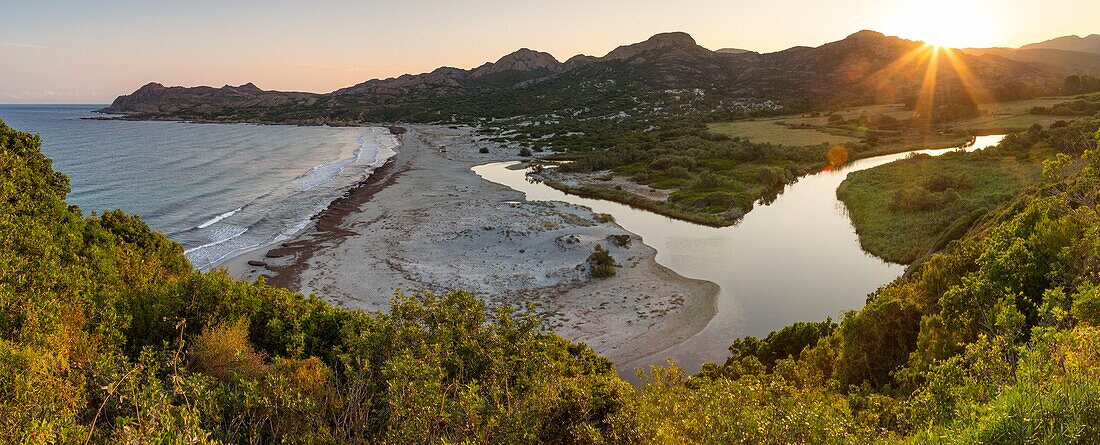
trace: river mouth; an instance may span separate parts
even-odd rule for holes
[[[761,202],[736,225],[716,228],[678,220],[615,202],[570,195],[527,178],[527,170],[511,168],[519,162],[501,162],[474,166],[473,171],[483,178],[524,193],[529,201],[561,201],[590,207],[594,212],[611,214],[623,228],[642,237],[643,242],[657,249],[656,261],[683,276],[714,282],[720,286],[717,313],[702,331],[682,342],[656,354],[617,364],[623,374],[632,374],[633,369],[674,361],[688,372],[695,372],[708,362],[722,363],[728,355],[728,346],[734,339],[745,336],[762,336],[795,322],[837,319],[846,311],[861,308],[868,294],[902,275],[905,266],[888,262],[863,251],[843,204],[836,197],[836,189],[849,173],[871,168],[904,158],[912,153],[937,155],[960,149],[970,151],[996,145],[1005,135],[979,136],[971,145],[937,150],[919,150],[856,160],[840,169],[807,175],[790,185],[772,202]]]

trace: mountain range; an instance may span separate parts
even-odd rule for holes
[[[986,87],[993,99],[1012,99],[1057,91],[1067,74],[1100,74],[1100,53],[1085,52],[1100,36],[1061,38],[1017,49],[995,48],[933,51],[927,44],[862,30],[841,40],[816,47],[795,47],[770,54],[736,49],[711,50],[698,45],[690,35],[680,32],[658,34],[642,42],[621,46],[601,57],[578,55],[561,62],[550,54],[525,48],[470,70],[444,66],[427,73],[370,80],[325,94],[263,90],[250,83],[234,87],[168,87],[152,82],[127,95],[121,96],[101,112],[126,114],[129,118],[264,122],[335,125],[398,120],[425,121],[463,120],[567,112],[575,117],[667,112],[676,107],[697,111],[741,112],[814,109],[836,105],[895,102],[916,97],[934,60],[937,85],[945,91],[961,91],[964,86],[956,66],[965,65],[967,73]],[[934,57],[934,51],[945,51],[948,57]]]
[[[1085,37],[1081,37],[1074,35],[1061,37],[1037,43],[1022,46],[1021,49],[1053,49],[1071,51],[1100,54],[1100,34],[1092,34]]]
[[[1100,71],[1100,35],[1093,34],[1086,37],[1080,37],[1075,35],[1056,38],[1042,42],[1025,45],[1018,48],[967,48],[962,51],[974,55],[992,55],[1016,61],[1045,65],[1067,74],[1095,74]]]

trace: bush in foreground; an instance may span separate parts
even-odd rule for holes
[[[467,293],[395,295],[389,314],[372,314],[335,308],[319,299],[229,278],[224,272],[198,273],[191,269],[179,245],[150,230],[140,219],[117,212],[88,216],[63,202],[69,184],[38,151],[38,139],[0,126],[0,376],[0,443],[785,443],[1100,443],[1100,331],[1097,326],[1100,276],[1100,151],[1087,151],[1079,158],[1059,158],[1044,183],[905,276],[869,296],[867,308],[846,314],[837,327],[831,322],[798,324],[762,339],[735,342],[737,356],[689,377],[675,366],[653,368],[638,393],[617,377],[612,364],[588,348],[543,331],[537,319],[502,309],[490,314],[482,301]]]

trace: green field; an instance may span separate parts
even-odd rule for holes
[[[814,115],[810,114],[792,115],[773,118],[765,118],[713,123],[708,125],[708,131],[728,136],[744,138],[754,142],[793,146],[852,143],[858,143],[863,139],[864,133],[829,126],[829,115],[838,115],[846,119],[853,119],[864,116],[886,115],[899,120],[910,119],[913,115],[913,111],[904,109],[903,104],[888,104],[855,107],[847,108],[829,113]]]
[[[864,249],[873,254],[890,261],[905,264],[915,261],[934,248],[941,248],[946,242],[963,234],[978,217],[1013,198],[1023,189],[1039,180],[1041,171],[1040,152],[1020,157],[998,153],[995,148],[972,153],[951,153],[936,157],[913,157],[871,169],[852,173],[838,188],[837,195],[846,206]]]
[[[829,115],[838,115],[846,119],[852,119],[862,116],[886,115],[902,121],[912,118],[915,112],[906,109],[902,104],[889,104],[846,108],[830,113],[823,113],[816,116],[805,114],[715,123],[708,124],[708,131],[733,137],[740,137],[755,142],[794,146],[827,144],[856,143],[863,141],[865,133],[829,126]],[[1030,114],[1030,110],[1035,107],[1050,107],[1068,101],[1071,97],[1050,97],[981,105],[982,116],[949,124],[940,129],[939,133],[966,133],[983,134],[1024,130],[1037,123],[1046,126],[1065,117]],[[889,138],[883,145],[902,145],[917,148],[925,145],[906,131],[902,131],[897,142]],[[950,146],[931,142],[927,146]],[[922,136],[926,138],[936,138],[937,134]],[[888,152],[892,150],[884,149],[875,151]]]
[[[870,105],[832,111],[701,124],[687,120],[668,122],[655,130],[635,131],[609,136],[604,149],[584,151],[569,150],[569,158],[578,161],[561,171],[587,173],[604,171],[613,176],[655,189],[667,191],[668,198],[657,201],[599,181],[570,186],[554,181],[554,186],[572,193],[627,203],[669,216],[710,225],[727,225],[736,222],[746,212],[751,211],[753,202],[774,195],[786,184],[835,160],[827,158],[830,150],[843,150],[846,161],[886,154],[922,149],[948,148],[965,144],[975,135],[1024,131],[1036,124],[1046,126],[1068,117],[1051,114],[1033,114],[1032,109],[1038,107],[1049,109],[1072,98],[1055,97],[982,105],[978,117],[937,123],[930,127],[913,121],[914,112],[902,104]],[[917,257],[920,246],[902,246],[901,250],[889,252],[883,245],[871,245],[870,250],[878,249],[898,261]],[[981,188],[961,194],[976,206],[989,204],[989,197],[980,194],[988,191]],[[953,221],[934,223],[930,231],[941,230]],[[963,205],[957,212],[976,210],[972,205]],[[916,220],[919,216],[909,215],[901,219]],[[953,213],[942,217],[962,217]]]
[[[1029,114],[1030,110],[1035,107],[1048,107],[1067,101],[1069,97],[1050,97],[984,105],[980,107],[985,113],[980,117],[959,122],[952,127],[955,128],[980,133],[992,133],[1024,130],[1035,124],[1047,126],[1058,120],[1065,120],[1065,117]]]
[[[834,145],[849,142],[858,142],[860,138],[849,136],[832,134],[824,132],[814,128],[799,128],[794,126],[805,120],[818,120],[818,118],[780,118],[714,123],[708,125],[708,131],[729,136],[745,138],[754,142],[793,146],[801,146],[827,144]]]

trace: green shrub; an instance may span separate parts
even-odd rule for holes
[[[0,328],[0,443],[572,443],[583,437],[592,442],[607,442],[608,421],[630,395],[629,385],[618,378],[611,363],[588,348],[544,331],[536,317],[501,308],[490,319],[486,305],[471,294],[457,291],[442,295],[395,296],[388,314],[334,308],[316,297],[229,278],[224,271],[202,273],[192,270],[180,246],[148,228],[140,219],[117,211],[89,217],[64,202],[69,181],[51,170],[49,160],[39,152],[39,138],[0,126]]]
[[[889,204],[889,209],[893,211],[907,212],[911,213],[916,212],[924,212],[934,209],[941,204],[937,195],[922,187],[914,186],[910,186],[893,192]]]
[[[263,354],[255,351],[248,338],[248,320],[240,319],[236,321],[206,328],[194,339],[190,354],[192,368],[199,372],[210,375],[224,381],[230,381],[236,378],[258,378],[270,371]]]
[[[924,188],[933,192],[942,192],[949,189],[960,190],[965,190],[971,188],[971,180],[961,174],[950,174],[941,172],[934,174],[924,182]]]
[[[1094,326],[1100,326],[1100,285],[1087,284],[1079,288],[1078,293],[1073,296],[1072,314],[1079,322]]]
[[[665,175],[670,178],[683,179],[690,179],[692,176],[689,170],[682,166],[677,165],[669,168],[665,171]]]
[[[615,276],[617,272],[616,269],[617,264],[615,260],[605,248],[598,244],[594,248],[593,253],[588,257],[587,261],[589,268],[589,273],[592,278],[607,278]]]
[[[610,235],[609,238],[614,245],[621,248],[630,248],[632,243],[632,237],[628,234],[619,234],[617,235]]]
[[[691,184],[691,188],[702,190],[712,190],[728,188],[732,185],[730,181],[718,174],[708,171],[704,171],[699,174]]]
[[[754,357],[766,366],[771,367],[779,360],[798,356],[805,348],[816,345],[820,340],[829,336],[838,325],[830,319],[822,322],[797,322],[769,334],[763,340],[755,337],[746,337],[735,340],[729,347],[731,355],[727,360],[727,364],[747,357]]]

